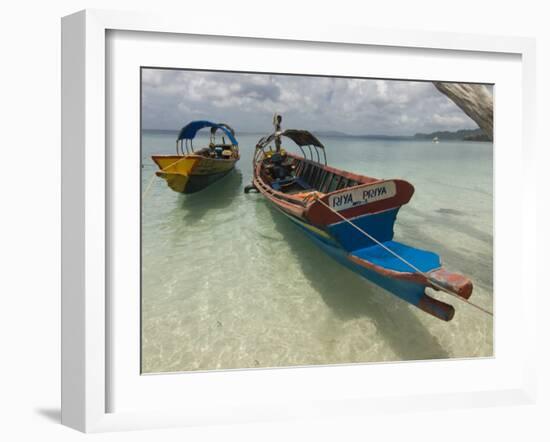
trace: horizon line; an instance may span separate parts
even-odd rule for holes
[[[464,131],[478,131],[482,129],[478,128],[471,129],[463,128],[454,131],[450,130],[437,130],[430,132],[418,132],[414,134],[403,135],[395,134],[351,134],[335,130],[310,130],[310,132],[320,134],[326,134],[322,136],[342,136],[359,138],[364,137],[383,137],[406,138],[414,138],[418,135],[431,135],[437,133],[448,133],[452,134]],[[154,131],[175,132],[179,132],[180,129],[151,128],[150,128],[142,128],[141,131]],[[236,131],[236,133],[245,134],[264,134],[264,131]],[[335,134],[331,134],[332,131]]]

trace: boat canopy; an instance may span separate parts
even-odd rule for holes
[[[198,131],[204,128],[211,127],[211,134],[214,135],[217,130],[221,130],[229,139],[233,145],[239,145],[234,135],[234,130],[226,124],[223,123],[219,124],[204,120],[197,120],[199,121],[194,121],[188,124],[181,129],[178,136],[177,141],[184,140],[190,140],[194,139]]]
[[[299,148],[302,154],[305,159],[319,163],[323,161],[325,165],[327,164],[325,148],[323,144],[319,141],[317,137],[310,132],[305,130],[288,129],[284,131],[277,131],[268,136],[261,138],[256,145],[255,161],[259,160],[259,154],[274,141],[280,140],[281,136],[284,136],[294,141]],[[304,149],[304,145],[307,149],[308,155]]]
[[[295,142],[299,147],[306,146],[312,146],[324,149],[323,145],[311,132],[304,130],[288,129],[279,134],[275,133],[263,138],[258,142],[257,147],[259,148],[263,148],[273,141],[277,135],[281,135],[289,138]]]

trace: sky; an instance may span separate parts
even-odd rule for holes
[[[142,69],[142,128],[148,129],[178,130],[192,120],[205,119],[220,123],[227,123],[238,132],[266,133],[272,131],[272,117],[275,112],[283,115],[283,128],[306,129],[312,131],[339,131],[354,135],[413,135],[419,132],[428,133],[443,130],[476,129],[477,125],[448,98],[437,90],[430,82],[279,75],[155,69]]]

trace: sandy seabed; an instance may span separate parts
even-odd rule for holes
[[[346,269],[326,255],[294,225],[257,194],[244,195],[242,188],[251,181],[251,154],[258,136],[242,134],[239,138],[242,156],[236,170],[219,182],[199,193],[185,196],[174,193],[160,180],[156,180],[143,202],[142,213],[142,372],[159,372],[414,360],[493,356],[493,319],[469,306],[440,293],[432,295],[456,306],[455,319],[447,323],[430,316]],[[493,145],[489,143],[370,140],[331,137],[324,140],[330,165],[362,174],[383,178],[402,178],[412,183],[417,190],[410,203],[400,210],[395,229],[395,240],[438,253],[445,267],[468,276],[475,283],[471,301],[492,310],[493,291]],[[152,153],[173,153],[175,134],[144,132],[142,139],[142,180],[145,187],[156,169],[150,159]]]

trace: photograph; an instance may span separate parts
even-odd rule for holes
[[[418,79],[362,78],[259,72],[213,71],[142,65],[141,70],[141,374],[291,367],[493,357],[493,256],[494,200],[493,85]]]

